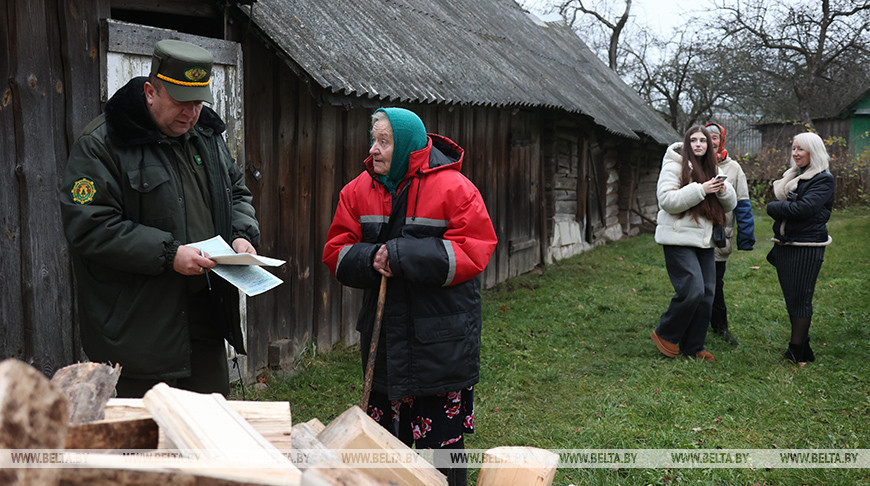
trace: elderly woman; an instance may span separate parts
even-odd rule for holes
[[[709,123],[704,126],[710,135],[713,150],[717,155],[719,173],[726,175],[729,182],[735,189],[737,196],[737,205],[733,211],[726,212],[724,228],[726,240],[725,246],[714,248],[714,252],[716,268],[716,285],[710,327],[713,332],[721,337],[732,346],[738,346],[738,341],[729,329],[727,310],[724,292],[724,278],[727,262],[735,246],[740,250],[752,250],[755,244],[754,227],[754,217],[749,196],[748,185],[745,174],[738,162],[731,158],[724,147],[726,140],[726,131],[723,126],[715,123]],[[736,234],[734,228],[736,224],[737,229]],[[736,245],[734,240],[736,235]]]
[[[713,245],[725,243],[723,230],[720,243],[714,243],[714,228],[724,225],[725,214],[736,207],[736,193],[730,183],[718,177],[717,159],[712,146],[709,132],[703,126],[695,125],[687,130],[683,142],[671,145],[666,151],[657,185],[658,212],[655,241],[663,246],[667,272],[675,291],[670,303],[650,337],[663,355],[672,358],[681,353],[688,356],[710,362],[715,360],[714,355],[705,349],[705,341],[711,317],[716,275]]]
[[[376,314],[378,289],[382,274],[389,278],[373,381],[373,389],[367,413],[408,445],[415,444],[418,449],[464,449],[463,434],[473,432],[473,385],[478,382],[481,323],[480,274],[488,263],[498,240],[478,188],[459,172],[465,151],[446,137],[427,133],[423,123],[415,113],[401,108],[381,108],[372,115],[371,144],[364,171],[343,188],[324,249],[323,261],[343,285],[365,289],[363,306],[356,325],[361,337],[362,361],[366,365]],[[443,469],[451,486],[467,483],[466,468]]]
[[[817,134],[808,132],[795,135],[793,142],[790,168],[773,185],[776,200],[768,204],[766,213],[774,219],[774,245],[768,256],[768,261],[775,266],[791,323],[791,339],[783,358],[797,363],[814,362],[814,354],[810,346],[808,333],[813,312],[813,298],[816,281],[822,265],[826,246],[832,242],[826,226],[831,214],[834,197],[835,179],[828,170],[829,158],[823,141]]]

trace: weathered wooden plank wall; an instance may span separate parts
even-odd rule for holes
[[[16,106],[13,102],[13,89],[18,89],[15,85],[18,55],[13,49],[17,44],[17,29],[14,3],[7,3],[0,21],[0,74],[4,80],[0,88],[0,158],[3,162],[0,174],[0,187],[4,187],[0,194],[0,254],[0,272],[4,275],[12,277],[4,279],[0,296],[0,322],[4,323],[0,328],[0,350],[4,357],[15,357],[22,358],[26,356],[23,316],[22,288],[21,281],[14,277],[21,274],[20,227],[20,210],[18,180],[16,175],[17,159],[16,121],[21,115],[19,106],[17,116],[14,110]]]
[[[317,149],[315,177],[316,197],[314,223],[311,228],[315,238],[312,257],[315,279],[315,287],[319,292],[317,301],[319,305],[315,323],[317,330],[316,334],[318,347],[328,349],[340,340],[341,312],[340,300],[341,286],[333,277],[325,265],[316,261],[321,253],[332,220],[339,191],[343,182],[339,177],[342,173],[338,166],[343,162],[336,157],[337,153],[344,153],[338,147],[346,140],[361,136],[349,133],[336,126],[340,117],[335,107],[324,105],[319,110],[320,116],[315,118],[318,130],[317,137]]]
[[[255,194],[257,215],[261,230],[261,240],[257,251],[264,255],[275,257],[280,253],[280,239],[267,237],[272,232],[280,234],[282,228],[275,212],[279,209],[278,197],[281,187],[276,182],[277,165],[266,164],[275,158],[276,145],[272,139],[278,127],[271,124],[256,123],[248,125],[245,141],[248,172],[246,176],[246,184]],[[263,367],[268,356],[268,328],[274,326],[280,328],[281,322],[270,322],[271,326],[267,326],[261,316],[273,317],[280,315],[275,307],[277,302],[287,299],[295,283],[286,276],[289,263],[273,271],[285,283],[267,293],[247,299],[247,317],[248,321],[247,344],[248,356],[246,366],[249,372]],[[259,117],[269,119],[279,110],[277,101],[274,97],[277,87],[273,82],[274,56],[253,53],[243,46],[245,54],[243,78],[258,80],[247,84],[243,103],[246,119],[249,113],[257,113]],[[268,228],[263,228],[263,221],[272,221]]]
[[[322,250],[341,187],[363,169],[361,162],[367,151],[368,112],[319,103],[303,80],[261,43],[253,39],[245,42],[247,78],[249,83],[246,100],[248,163],[259,171],[261,180],[247,179],[254,196],[262,233],[261,252],[288,261],[277,273],[286,283],[268,293],[248,300],[249,332],[249,369],[265,368],[268,344],[284,339],[291,341],[290,353],[298,354],[303,346],[312,343],[320,350],[327,350],[340,341],[350,345],[357,342],[355,323],[361,292],[341,287],[321,261]]]
[[[528,272],[541,262],[543,240],[543,232],[539,223],[544,219],[542,200],[541,176],[539,123],[534,113],[520,112],[514,117],[518,123],[511,125],[511,136],[506,177],[508,184],[501,184],[505,192],[498,198],[506,205],[510,205],[506,218],[509,225],[507,237],[502,246],[507,248],[509,263],[508,275],[512,277]]]
[[[105,2],[11,0],[4,3],[4,11],[0,21],[0,38],[4,47],[0,68],[5,80],[0,103],[0,153],[2,157],[2,227],[0,231],[0,270],[5,277],[0,298],[0,322],[4,323],[0,351],[4,357],[16,357],[30,362],[47,374],[82,357],[76,335],[72,293],[73,281],[66,242],[63,236],[58,201],[57,182],[66,162],[69,145],[90,118],[99,113],[98,84],[92,88],[85,80],[97,72],[96,48],[98,41],[96,19]]]

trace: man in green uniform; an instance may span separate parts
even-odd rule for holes
[[[65,233],[72,252],[78,295],[79,322],[83,347],[91,361],[118,363],[123,367],[117,388],[119,397],[140,397],[157,382],[203,393],[229,393],[225,338],[241,353],[245,352],[241,339],[238,290],[218,277],[208,280],[207,271],[216,264],[188,244],[220,235],[238,252],[254,253],[260,237],[252,198],[222,136],[226,124],[202,102],[214,103],[210,87],[213,63],[212,55],[201,47],[175,40],[162,40],[155,45],[150,76],[133,78],[106,102],[104,113],[92,121],[75,142],[59,189]]]

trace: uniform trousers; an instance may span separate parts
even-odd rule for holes
[[[226,345],[221,331],[215,328],[215,323],[219,322],[212,314],[216,308],[211,301],[210,289],[205,288],[189,295],[187,304],[190,338],[190,351],[191,374],[189,377],[172,379],[142,379],[125,377],[123,372],[116,386],[117,396],[123,398],[140,398],[157,383],[164,382],[173,387],[201,393],[220,393],[226,396],[229,392],[229,380]]]

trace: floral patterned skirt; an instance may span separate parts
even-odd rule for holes
[[[403,398],[398,400],[389,400],[385,394],[372,390],[368,407],[368,414],[377,422],[409,446],[416,445],[417,450],[428,449],[439,449],[460,441],[465,433],[474,433],[474,391],[472,386],[461,390],[429,396]]]

